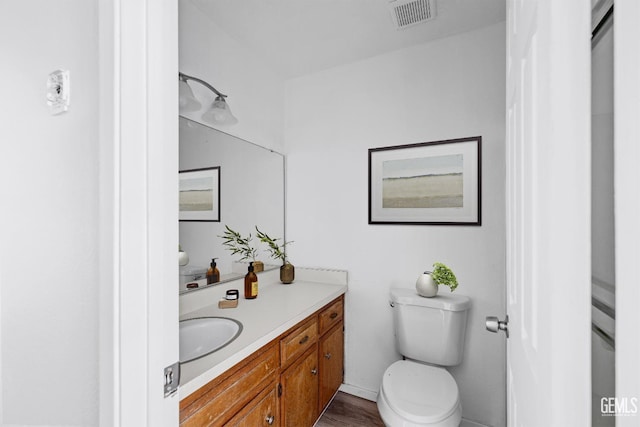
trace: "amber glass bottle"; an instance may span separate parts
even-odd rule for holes
[[[213,258],[209,268],[206,275],[207,280],[207,284],[211,284],[216,283],[220,281],[220,274],[219,270],[215,261],[218,258]]]
[[[250,262],[247,275],[245,276],[244,283],[244,294],[246,299],[255,299],[258,295],[258,278],[254,271],[253,262]]]

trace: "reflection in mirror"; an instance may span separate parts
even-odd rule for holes
[[[244,236],[250,234],[255,236],[255,226],[273,236],[284,238],[284,155],[185,118],[180,117],[179,138],[179,171],[219,167],[220,193],[220,217],[218,222],[208,221],[179,221],[179,239],[182,248],[188,255],[190,263],[180,268],[180,293],[187,292],[186,284],[198,278],[202,279],[213,258],[217,258],[216,262],[221,274],[220,283],[246,275],[246,264],[237,264],[238,257],[232,257],[230,252],[223,247],[221,238],[227,225]],[[257,259],[265,263],[265,269],[279,267],[278,262],[269,258],[264,246],[254,237],[253,241],[258,249]]]

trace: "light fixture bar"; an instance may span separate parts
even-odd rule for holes
[[[225,95],[220,92],[208,83],[205,81],[195,77],[187,75],[181,72],[179,72],[179,78],[180,80],[185,82],[185,83],[189,80],[193,80],[203,85],[212,91],[218,96],[225,98],[228,96],[226,95]]]
[[[238,119],[234,116],[225,100],[227,96],[220,92],[204,80],[179,72],[179,110],[181,113],[188,112],[194,112],[200,110],[202,105],[195,97],[188,83],[188,80],[196,81],[210,90],[216,95],[214,102],[211,105],[202,115],[202,119],[210,123],[221,125],[232,125],[237,123]]]

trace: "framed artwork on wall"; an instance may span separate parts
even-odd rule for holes
[[[369,194],[368,219],[369,224],[449,225],[481,225],[481,136],[368,149]]]
[[[220,222],[220,166],[207,168],[195,169],[179,171],[179,221],[185,221],[214,222]]]

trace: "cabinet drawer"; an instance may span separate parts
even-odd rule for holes
[[[327,331],[343,319],[343,299],[339,298],[328,307],[320,312],[319,317],[319,321],[320,335],[324,334]]]
[[[209,387],[203,386],[203,392],[193,401],[181,403],[180,420],[181,426],[198,426],[221,425],[253,399],[266,382],[276,381],[279,365],[278,347],[274,345],[266,349],[250,361],[230,370],[225,378]]]
[[[316,343],[318,335],[317,323],[314,317],[281,339],[280,343],[281,363],[283,367],[285,366],[295,358]]]

